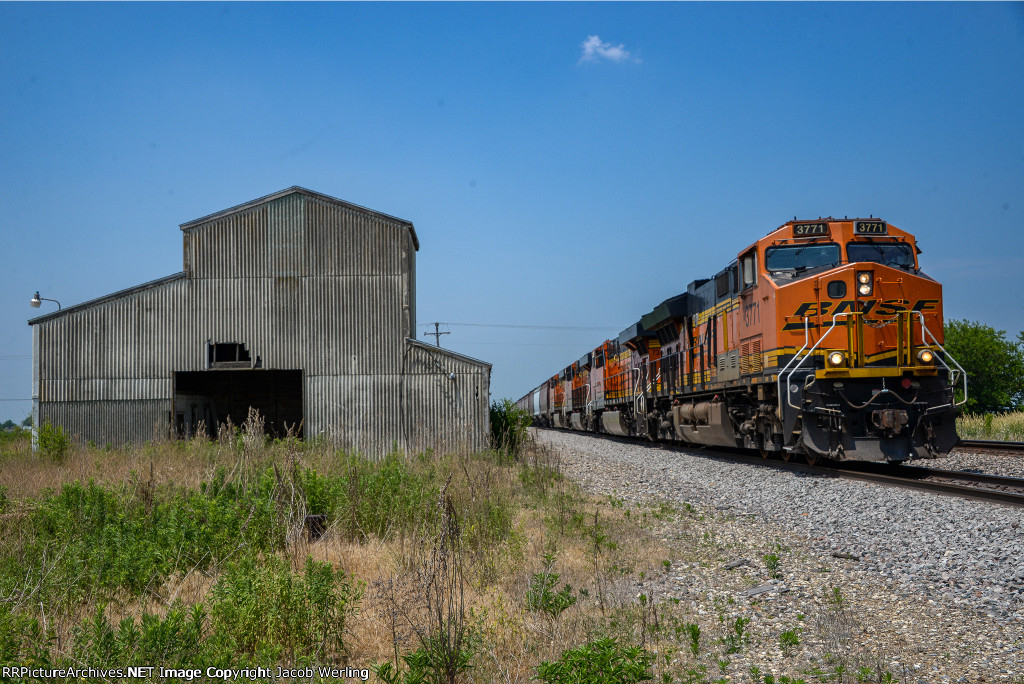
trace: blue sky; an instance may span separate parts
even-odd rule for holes
[[[0,4],[0,229],[6,257],[0,270],[0,420],[29,414],[31,336],[28,301],[35,290],[68,306],[182,270],[179,224],[296,184],[414,222],[422,245],[417,260],[419,334],[444,321],[442,345],[493,363],[492,395],[517,397],[694,280],[722,268],[744,247],[791,217],[877,215],[919,236],[924,270],[944,284],[946,317],[978,320],[1014,334],[1024,326],[1024,5],[991,3],[444,3]]]

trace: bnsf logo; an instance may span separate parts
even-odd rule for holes
[[[860,300],[860,311],[865,317],[865,321],[880,321],[893,316],[902,311],[909,311],[922,312],[935,310],[940,300],[917,300],[912,307],[907,300],[876,300]],[[858,302],[854,300],[845,300],[837,302],[828,300],[820,302],[807,302],[800,304],[793,315],[801,320],[787,323],[782,330],[804,330],[804,317],[831,316],[856,310]],[[874,314],[875,318],[868,318],[868,314]],[[810,327],[818,327],[813,322]]]

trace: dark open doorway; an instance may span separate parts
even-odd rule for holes
[[[250,406],[259,411],[265,422],[265,431],[271,435],[284,436],[290,428],[297,436],[302,437],[303,406],[301,370],[238,370],[181,371],[174,374],[174,403],[175,425],[180,436],[195,435],[201,421],[205,423],[207,435],[214,436],[218,425],[230,419],[236,426],[245,423]]]

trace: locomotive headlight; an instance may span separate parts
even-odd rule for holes
[[[845,361],[845,356],[843,352],[838,351],[834,351],[828,354],[828,361],[830,365],[835,367],[843,365]]]
[[[932,364],[934,361],[934,354],[930,350],[924,349],[919,351],[917,355],[917,359],[920,363],[925,364]]]
[[[857,290],[861,296],[868,296],[872,294],[873,290],[872,278],[873,274],[869,271],[862,271],[857,273],[857,281],[858,285]]]

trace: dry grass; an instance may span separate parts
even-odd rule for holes
[[[535,448],[528,452],[525,464],[502,465],[490,455],[431,456],[411,458],[416,468],[437,470],[450,480],[449,493],[463,526],[486,525],[474,516],[483,502],[504,502],[512,516],[510,537],[463,549],[466,617],[479,649],[468,677],[474,681],[527,682],[540,660],[557,658],[563,649],[583,642],[594,633],[604,614],[631,602],[628,574],[611,567],[654,572],[652,559],[666,556],[664,546],[648,535],[637,534],[621,510],[581,496],[571,484],[558,476],[557,454]],[[18,510],[31,510],[34,501],[69,482],[95,482],[117,488],[124,485],[149,491],[196,489],[219,469],[229,471],[229,480],[242,480],[259,469],[276,466],[281,473],[307,466],[325,475],[341,471],[346,465],[331,448],[292,442],[264,445],[243,439],[241,448],[231,440],[195,439],[116,449],[72,446],[66,457],[58,461],[30,453],[27,440],[6,444],[0,455],[0,483]],[[382,538],[364,534],[353,540],[339,522],[313,543],[301,528],[293,531],[282,554],[297,572],[309,556],[352,574],[367,586],[358,616],[350,624],[349,663],[364,668],[419,647],[416,621],[422,618],[410,579],[424,564],[433,540],[428,528],[395,530]],[[178,573],[138,597],[122,591],[97,596],[60,614],[41,604],[37,612],[55,632],[57,653],[67,654],[74,627],[93,615],[101,602],[112,625],[126,617],[138,619],[144,614],[164,615],[176,601],[189,605],[207,601],[219,575],[216,568]],[[557,620],[526,610],[524,596],[532,574],[542,570],[541,555],[552,551],[558,556],[553,571],[579,595],[580,588],[588,595]],[[405,614],[395,626],[395,596],[384,589],[403,585]],[[608,537],[595,547],[593,532]],[[479,530],[464,529],[468,540]]]
[[[589,497],[561,476],[558,453],[531,444],[520,463],[500,463],[494,454],[409,456],[410,467],[443,483],[461,527],[464,619],[472,634],[473,667],[458,677],[461,682],[524,684],[533,680],[539,662],[557,660],[562,652],[608,634],[658,654],[653,673],[658,681],[709,682],[727,674],[734,681],[746,681],[748,666],[772,664],[775,674],[800,675],[824,651],[858,666],[870,657],[850,643],[857,624],[856,600],[830,607],[827,595],[806,607],[806,623],[790,617],[744,641],[735,635],[734,619],[770,610],[770,603],[741,605],[731,600],[740,590],[764,581],[753,568],[732,572],[721,570],[725,562],[741,555],[756,559],[777,549],[722,533],[722,519],[690,508],[637,506],[611,497]],[[0,483],[20,511],[30,510],[35,499],[67,482],[93,480],[117,487],[125,483],[156,492],[197,488],[222,468],[237,482],[252,477],[254,472],[276,467],[287,493],[289,473],[308,467],[322,474],[341,474],[352,464],[328,446],[302,443],[194,439],[113,450],[74,447],[62,462],[33,456],[24,443],[0,443]],[[418,649],[426,625],[423,573],[437,547],[436,528],[428,524],[396,526],[384,534],[352,533],[346,521],[337,519],[315,543],[296,522],[279,554],[298,573],[308,556],[351,574],[366,587],[357,615],[346,623],[347,664],[363,669]],[[214,567],[179,572],[137,596],[124,591],[96,595],[64,612],[25,600],[23,608],[55,630],[55,656],[68,657],[74,629],[102,603],[110,623],[147,614],[165,615],[176,601],[188,605],[208,602],[221,573]],[[556,616],[528,609],[526,595],[534,575],[543,571],[546,556],[555,558],[549,571],[558,575],[556,590],[568,585],[577,603]],[[806,629],[794,656],[778,654],[778,631],[799,626]],[[664,595],[668,576],[693,575],[692,590],[673,600]],[[700,653],[690,653],[686,625],[700,625]],[[740,645],[741,653],[727,653],[731,638]],[[797,560],[782,550],[783,567]],[[502,510],[510,515],[506,532],[501,521]],[[282,495],[294,508],[302,502]]]
[[[957,418],[957,431],[961,438],[966,439],[1013,441],[1019,442],[1024,441],[1024,412],[1013,412],[1001,414],[966,414]]]

